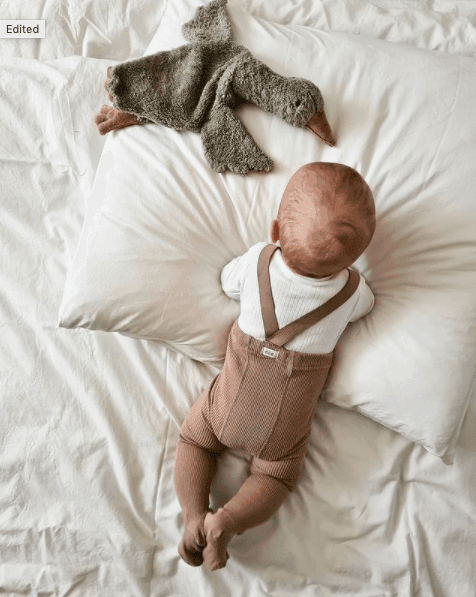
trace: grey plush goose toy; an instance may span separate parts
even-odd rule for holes
[[[270,171],[274,164],[260,149],[233,110],[244,101],[249,101],[274,114],[293,125],[310,129],[324,142],[332,146],[335,141],[325,115],[323,98],[317,86],[307,79],[282,77],[253,57],[249,51],[232,40],[232,32],[226,9],[227,0],[214,0],[205,6],[198,7],[192,20],[183,26],[182,33],[190,43],[179,47],[127,62],[109,68],[106,88],[115,108],[103,106],[95,121],[101,134],[133,124],[141,124],[152,121],[174,129],[200,132],[206,158],[214,170],[221,172],[228,170],[242,175],[252,171]]]

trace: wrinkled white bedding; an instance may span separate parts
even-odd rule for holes
[[[203,597],[274,596],[414,596],[473,597],[476,584],[474,565],[476,538],[476,400],[472,398],[456,449],[454,464],[449,466],[399,435],[357,413],[322,403],[317,412],[304,478],[293,496],[270,522],[232,541],[227,569],[213,574],[185,566],[176,553],[182,523],[173,486],[173,461],[178,428],[192,401],[217,370],[216,366],[200,364],[157,344],[101,332],[59,329],[56,322],[67,270],[74,254],[104,139],[97,135],[92,119],[105,99],[103,80],[108,64],[142,55],[158,27],[167,1],[125,0],[106,5],[98,0],[17,2],[2,0],[2,18],[45,18],[47,31],[45,40],[0,40],[0,243],[0,406],[0,591],[8,595]],[[240,0],[240,4],[261,18],[362,34],[438,51],[476,56],[476,8],[466,1],[436,2],[332,0],[266,3],[259,0]],[[236,454],[225,457],[212,495],[218,503],[238,485],[247,465],[244,458]]]

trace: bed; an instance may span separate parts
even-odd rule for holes
[[[0,494],[0,592],[9,595],[204,597],[343,597],[474,597],[476,582],[476,341],[476,8],[466,1],[417,3],[406,0],[275,0],[229,0],[227,8],[235,39],[280,75],[311,78],[323,92],[327,117],[338,141],[334,148],[250,104],[239,108],[239,117],[275,165],[270,173],[216,173],[205,160],[199,135],[149,124],[99,136],[93,118],[108,99],[103,86],[108,66],[184,44],[181,29],[203,0],[124,0],[106,5],[99,0],[3,1],[3,19],[45,19],[45,39],[1,39],[0,110],[1,265],[0,270],[1,487]],[[346,330],[315,417],[302,479],[278,513],[267,523],[231,540],[227,568],[214,572],[188,566],[177,555],[183,522],[173,483],[174,454],[180,426],[194,401],[221,367],[227,333],[239,306],[220,291],[220,267],[266,236],[287,179],[300,165],[312,161],[342,162],[359,170],[374,191],[378,225],[372,243],[356,264],[376,295],[375,307],[369,315]],[[222,460],[212,488],[211,506],[223,504],[247,475],[247,455],[229,451]]]

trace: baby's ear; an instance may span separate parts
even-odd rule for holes
[[[227,0],[214,0],[204,6],[197,7],[194,18],[182,26],[182,33],[187,41],[195,42],[232,41],[232,31],[226,8]]]

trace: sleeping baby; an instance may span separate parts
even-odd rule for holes
[[[258,243],[223,267],[221,275],[222,288],[229,297],[240,301],[240,315],[230,331],[223,370],[200,396],[181,427],[175,465],[175,486],[184,517],[184,533],[178,552],[187,564],[214,570],[224,567],[228,558],[227,547],[232,537],[265,522],[277,511],[299,479],[317,401],[327,378],[335,346],[346,325],[367,314],[373,308],[374,298],[363,277],[350,267],[370,243],[375,227],[375,208],[371,190],[361,176],[349,166],[332,163],[311,163],[302,167],[292,176],[285,189],[276,218],[271,225],[271,240],[277,244]],[[228,448],[244,450],[251,455],[250,473],[234,497],[214,513],[209,507],[209,493],[218,458]]]

